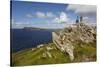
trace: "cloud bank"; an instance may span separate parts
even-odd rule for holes
[[[73,4],[69,5],[68,6],[66,9],[68,11],[73,11],[76,15],[81,16],[82,16],[85,18],[83,19],[92,23],[96,23],[96,11],[97,13],[96,9],[97,10],[95,5],[78,5],[74,4],[72,5]]]
[[[68,13],[62,12],[64,11],[58,13],[60,14],[57,15],[52,12],[45,12],[37,11],[34,15],[30,14],[25,15],[29,18],[34,18],[32,17],[40,18],[44,19],[42,18],[49,19],[51,18],[51,22],[58,23],[65,23],[69,21],[70,21],[70,19],[67,14]],[[50,21],[49,20],[49,22],[50,22]]]
[[[92,5],[78,5],[72,4],[74,5],[68,5],[67,10],[71,10],[75,12],[76,14],[84,16],[95,16],[96,14],[96,6]]]

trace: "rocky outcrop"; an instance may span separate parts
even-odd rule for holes
[[[53,32],[52,35],[53,41],[59,49],[63,52],[65,52],[69,54],[71,60],[75,59],[74,58],[74,56],[73,52],[75,47],[73,46],[77,45],[77,43],[81,42],[85,43],[89,43],[95,41],[96,41],[96,26],[91,26],[81,22],[82,23],[79,23],[72,25],[69,27],[67,27],[62,30],[57,32]]]

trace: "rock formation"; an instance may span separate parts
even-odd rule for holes
[[[74,55],[73,52],[75,47],[73,46],[78,44],[77,43],[81,42],[86,43],[87,43],[91,42],[96,41],[96,27],[95,26],[91,26],[86,24],[82,22],[80,23],[78,23],[73,25],[69,27],[67,27],[62,30],[57,32],[53,32],[52,35],[53,41],[59,49],[63,52],[65,52],[69,54],[71,61],[74,59]]]

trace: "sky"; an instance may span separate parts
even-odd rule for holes
[[[63,4],[51,3],[35,2],[22,1],[16,0],[12,0],[11,4],[10,2],[11,6],[11,19],[10,17],[12,26],[11,28],[16,28],[31,27],[47,28],[54,29],[63,28],[67,26],[68,25],[75,23],[75,21],[78,15],[79,16],[83,16],[83,19],[87,21],[89,22],[87,23],[95,24],[96,22],[96,6],[92,5],[87,5],[71,4]]]

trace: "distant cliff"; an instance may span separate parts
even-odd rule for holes
[[[44,28],[32,27],[24,27],[23,30],[53,30],[58,31],[63,29],[56,29]]]
[[[41,30],[42,28],[30,27],[25,27],[22,29],[27,30]]]

